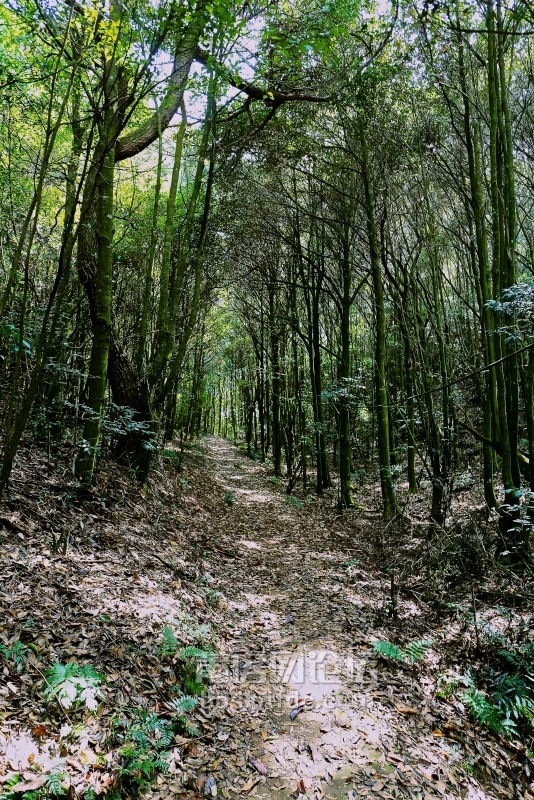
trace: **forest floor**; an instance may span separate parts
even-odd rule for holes
[[[385,525],[372,507],[338,515],[333,494],[319,500],[289,498],[266,466],[256,463],[227,441],[207,436],[177,470],[172,450],[155,473],[148,493],[133,484],[124,468],[108,464],[92,491],[72,489],[64,467],[28,452],[21,453],[0,522],[0,641],[4,646],[4,679],[0,685],[0,793],[16,781],[28,792],[46,786],[46,776],[56,771],[70,797],[109,792],[121,777],[124,795],[134,793],[137,775],[128,773],[124,749],[138,708],[168,718],[179,665],[161,645],[167,628],[180,644],[215,649],[207,695],[190,714],[200,733],[177,735],[164,751],[170,767],[140,792],[149,800],[208,796],[322,800],[367,798],[464,798],[485,800],[520,797],[533,800],[524,746],[495,737],[472,723],[461,701],[437,697],[438,676],[464,663],[473,649],[473,631],[461,614],[442,616],[413,588],[395,595],[396,617],[391,616],[390,587],[384,568]],[[55,663],[89,663],[106,677],[96,714],[42,699],[44,671]],[[379,657],[373,649],[378,640],[405,646],[424,639],[432,642],[422,659],[412,664]],[[480,619],[502,614],[503,588],[492,602],[478,608]],[[409,557],[414,530],[395,540]]]

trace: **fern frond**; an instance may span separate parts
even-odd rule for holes
[[[181,660],[185,660],[192,659],[199,661],[209,661],[213,659],[213,653],[209,651],[198,648],[194,646],[188,646],[180,649],[179,656]]]
[[[64,794],[65,792],[60,782],[64,779],[63,773],[53,771],[47,776],[46,787],[50,794],[57,796]]]
[[[431,648],[432,644],[431,640],[422,640],[418,642],[411,642],[403,649],[402,653],[404,657],[413,663],[422,659],[427,651]]]
[[[85,704],[89,710],[96,711],[99,699],[103,699],[103,695],[98,688],[105,680],[104,676],[96,671],[90,664],[82,666],[75,662],[69,662],[65,664],[55,663],[45,674],[45,683],[43,687],[43,695],[47,701],[55,699],[67,710],[74,705]]]
[[[376,654],[389,659],[400,661],[404,660],[401,649],[392,643],[385,641],[376,641],[373,648]]]
[[[178,642],[174,633],[169,626],[165,626],[163,630],[162,637],[163,640],[161,649],[160,651],[162,655],[170,656],[174,655],[178,647]]]
[[[176,711],[179,715],[183,715],[194,708],[195,708],[199,701],[196,697],[195,697],[185,695],[172,701],[171,705],[174,711]]]
[[[183,723],[183,727],[185,732],[189,735],[193,737],[200,736],[200,732],[198,728],[188,720],[186,718]]]

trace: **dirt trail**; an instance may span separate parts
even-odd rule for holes
[[[243,456],[238,449],[225,441],[212,437],[206,440],[206,464],[214,482],[213,491],[229,502],[212,534],[212,553],[206,566],[210,585],[226,597],[227,654],[222,655],[216,685],[231,687],[228,726],[243,725],[248,731],[248,756],[268,768],[268,777],[255,772],[240,790],[258,797],[287,798],[305,794],[310,798],[403,797],[415,798],[497,797],[480,789],[468,762],[473,745],[480,755],[486,749],[472,732],[460,733],[461,722],[450,717],[452,709],[432,699],[433,680],[425,677],[426,669],[390,668],[377,661],[372,650],[377,616],[383,603],[378,581],[363,567],[346,563],[354,554],[334,544],[331,534],[333,509],[309,501],[301,509],[290,503],[264,467]],[[409,627],[411,607],[401,609],[399,625]],[[430,663],[437,658],[430,652],[426,658]],[[218,737],[225,740],[224,725]]]

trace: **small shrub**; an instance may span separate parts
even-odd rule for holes
[[[2,655],[8,666],[13,666],[17,672],[21,672],[24,668],[25,662],[25,658],[29,655],[30,648],[24,644],[20,640],[16,640],[10,648],[4,645],[0,645],[0,655]]]
[[[298,509],[301,510],[304,508],[304,504],[294,496],[292,495],[287,495],[286,498],[286,503],[293,506]]]
[[[235,495],[230,491],[226,491],[224,499],[225,503],[230,507],[234,505],[236,501]]]
[[[223,603],[224,599],[223,593],[217,590],[213,589],[209,589],[206,593],[206,601],[209,606],[215,608],[219,607]]]
[[[94,670],[90,664],[82,666],[75,662],[69,662],[65,664],[55,663],[45,674],[45,683],[43,689],[43,696],[48,702],[54,699],[65,709],[70,709],[73,705],[76,709],[84,704],[90,711],[95,712],[98,706],[98,700],[104,697],[98,686],[105,681],[104,676]]]

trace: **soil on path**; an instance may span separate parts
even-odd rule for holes
[[[265,467],[249,459],[227,441],[212,437],[205,439],[205,459],[212,487],[208,504],[217,503],[220,515],[217,523],[203,533],[205,568],[211,590],[223,593],[225,644],[214,678],[213,694],[220,693],[220,740],[237,726],[246,731],[246,758],[254,771],[239,788],[239,774],[226,764],[224,752],[218,758],[221,777],[244,795],[283,799],[305,794],[310,798],[402,797],[431,798],[515,796],[515,785],[500,771],[504,785],[488,789],[488,778],[507,754],[469,728],[456,707],[434,698],[435,678],[440,659],[439,648],[428,651],[421,665],[399,668],[376,659],[372,643],[388,634],[384,611],[384,586],[365,562],[364,545],[354,544],[353,551],[336,543],[334,500],[299,502],[287,497]],[[413,602],[400,602],[396,624],[407,635],[420,624],[421,611]],[[487,785],[483,791],[477,778]]]

